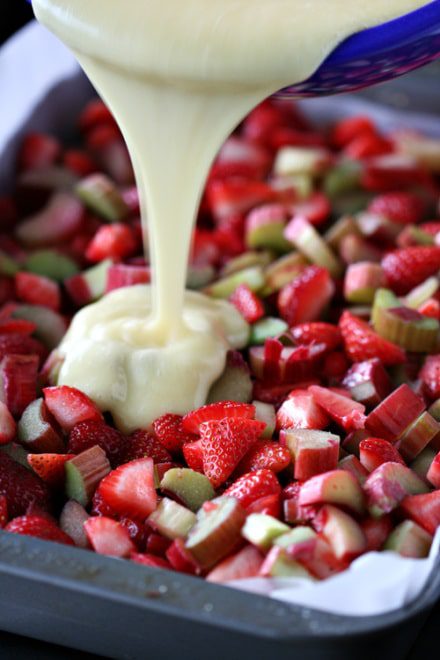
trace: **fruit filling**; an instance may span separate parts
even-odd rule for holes
[[[151,390],[155,408],[162,412],[149,421],[142,389],[137,389],[136,372],[121,366],[116,382],[101,339],[135,345],[142,323],[134,318],[116,331],[111,322],[129,292],[138,299],[141,319],[148,304],[147,287],[153,273],[147,250],[144,256],[139,221],[139,200],[125,146],[111,114],[101,101],[92,101],[79,118],[78,144],[73,150],[49,135],[27,135],[18,158],[17,188],[0,200],[0,521],[6,531],[72,545],[155,568],[179,571],[219,583],[250,577],[301,577],[318,581],[342,571],[366,551],[384,550],[415,558],[427,556],[440,521],[440,161],[425,158],[439,143],[411,133],[411,154],[399,137],[383,136],[368,117],[350,117],[319,133],[290,102],[266,101],[255,108],[223,146],[210,171],[199,209],[188,273],[186,306],[203,348],[201,362],[209,352],[210,331],[222,324],[225,360],[203,363],[206,377],[195,407],[184,391],[178,392],[181,406],[170,405],[177,393]],[[76,378],[81,386],[81,368],[92,351],[107,381],[105,392],[91,381],[78,388],[62,382],[78,335],[84,351],[75,357]],[[156,368],[177,370],[191,388],[192,371],[180,346],[171,361]],[[385,152],[370,155],[358,146],[372,135]],[[212,307],[208,325],[196,313],[202,293]],[[95,304],[103,323],[90,325],[90,302]],[[127,362],[147,360],[141,350],[124,355]],[[131,387],[134,406],[128,410],[124,396]]]

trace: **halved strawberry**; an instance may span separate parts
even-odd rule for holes
[[[15,277],[15,282],[16,294],[19,300],[34,305],[40,305],[56,311],[60,310],[61,298],[59,287],[57,283],[47,277],[26,272],[18,272]]]
[[[420,222],[423,216],[424,210],[424,204],[421,198],[412,192],[404,191],[384,193],[373,198],[368,207],[369,212],[381,215],[394,222],[401,224],[416,224]]]
[[[389,462],[395,462],[405,465],[405,462],[399,452],[389,441],[379,438],[368,437],[362,440],[359,445],[360,461],[369,472],[371,472],[384,463]]]
[[[302,345],[308,345],[312,343],[322,343],[326,345],[329,350],[334,350],[342,344],[342,337],[340,331],[337,326],[328,323],[316,321],[317,322],[301,323],[296,325],[290,329],[290,333],[297,344]]]
[[[383,259],[381,264],[389,287],[398,295],[404,295],[431,276],[435,275],[440,269],[440,246],[414,246],[396,250],[386,255]]]
[[[334,285],[327,270],[317,266],[311,266],[304,269],[294,280],[283,287],[279,293],[277,302],[280,315],[285,319],[290,326],[305,322],[316,321],[333,296],[335,290]]]
[[[335,422],[341,426],[348,432],[357,429],[363,428],[365,424],[365,406],[342,395],[334,391],[318,386],[311,386],[309,390],[312,394],[316,402]]]
[[[27,461],[33,470],[45,483],[54,488],[58,488],[63,486],[65,479],[65,463],[76,456],[73,454],[62,454],[44,453],[42,454],[27,454]]]
[[[172,452],[179,452],[184,444],[195,440],[196,438],[184,425],[184,418],[181,416],[176,414],[168,413],[156,419],[153,423],[153,429],[156,436],[160,443],[167,449]]]
[[[232,473],[240,461],[260,436],[266,426],[264,422],[250,419],[235,417],[226,417],[219,420],[211,420],[202,423],[199,428],[200,432],[203,454],[203,471],[215,488],[219,487]]]
[[[346,309],[341,316],[339,323],[339,327],[343,337],[345,348],[347,354],[353,362],[359,362],[374,358],[380,359],[384,365],[391,365],[404,363],[406,358],[405,352],[399,347],[378,335],[366,322],[355,316]]]
[[[18,166],[21,171],[25,171],[44,168],[53,165],[60,155],[61,151],[61,145],[54,137],[41,133],[30,133],[25,136],[22,142],[18,157]]]
[[[109,426],[101,419],[94,419],[92,418],[78,423],[70,431],[67,450],[74,454],[78,454],[96,445],[102,448],[105,452],[112,466],[115,467],[124,459],[128,442],[127,438],[119,431]]]
[[[264,306],[262,301],[247,285],[243,284],[238,287],[230,297],[230,301],[236,308],[248,323],[253,323],[255,322],[264,316]]]
[[[137,520],[144,520],[155,510],[157,503],[157,497],[154,485],[154,464],[152,458],[142,458],[122,465],[108,474],[100,483],[98,490],[105,503],[109,505],[114,512]]]
[[[134,432],[125,442],[125,449],[122,456],[122,461],[125,463],[141,458],[151,457],[155,464],[162,463],[170,463],[173,459],[171,454],[152,432],[140,429]]]
[[[201,440],[197,440],[192,442],[188,442],[183,445],[182,450],[183,455],[188,467],[198,472],[203,472],[203,451],[202,444]]]
[[[86,254],[87,259],[93,262],[98,262],[108,258],[117,260],[126,258],[134,255],[140,246],[136,236],[132,228],[128,225],[120,223],[112,223],[114,224],[101,226],[87,247]]]
[[[223,401],[211,404],[208,404],[186,414],[182,421],[183,429],[190,433],[197,434],[200,432],[200,425],[205,422],[218,420],[235,417],[251,419],[255,418],[255,406],[251,404],[247,404],[234,401]]]
[[[47,387],[43,389],[46,405],[50,412],[63,429],[67,432],[70,432],[76,424],[88,420],[92,420],[103,421],[102,414],[94,403],[87,395],[75,388],[62,385],[64,386]]]
[[[224,496],[233,497],[246,509],[252,505],[255,501],[267,496],[281,494],[281,487],[277,478],[271,470],[262,469],[255,472],[250,472],[242,476],[238,479],[224,492]]]
[[[73,540],[52,521],[46,517],[35,515],[24,515],[15,518],[8,523],[5,528],[7,532],[36,537],[45,540],[61,543],[68,545],[74,545]]]
[[[306,390],[293,390],[278,410],[276,417],[278,430],[283,429],[295,428],[312,429],[324,429],[329,424],[330,419],[326,412],[317,403],[312,393]]]
[[[129,555],[137,550],[131,539],[128,530],[118,522],[104,516],[99,517],[90,517],[84,523],[84,528],[88,539],[95,552],[102,554],[121,558],[131,556]]]
[[[258,440],[248,452],[239,464],[237,471],[241,474],[256,471],[262,469],[268,469],[276,473],[280,472],[286,468],[291,462],[291,455],[287,448],[282,446],[278,442],[267,440]]]

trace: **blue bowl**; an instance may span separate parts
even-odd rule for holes
[[[355,34],[343,41],[328,57],[311,77],[305,81],[282,89],[276,96],[281,97],[311,97],[349,92],[397,77],[422,66],[440,57],[440,0],[434,0],[421,8],[391,21]]]

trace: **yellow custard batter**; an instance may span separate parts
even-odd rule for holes
[[[153,287],[139,286],[116,291],[78,313],[59,349],[66,356],[58,383],[72,385],[87,393],[104,410],[112,412],[117,425],[125,431],[147,426],[163,412],[183,412],[203,404],[211,385],[222,372],[228,348],[245,346],[249,328],[229,303],[219,303],[199,294],[185,293],[186,271],[193,224],[208,169],[223,140],[253,106],[280,88],[307,78],[342,39],[355,32],[381,23],[427,4],[426,0],[369,0],[363,3],[350,0],[33,0],[36,16],[69,46],[118,121],[130,151],[140,192],[145,235],[147,215],[154,280]]]

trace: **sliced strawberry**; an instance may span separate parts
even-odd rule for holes
[[[4,403],[0,401],[0,445],[4,445],[10,443],[14,439],[16,432],[16,424],[14,419],[9,411],[7,407]]]
[[[440,270],[440,247],[436,246],[414,246],[397,250],[386,255],[382,261],[382,265],[388,285],[396,294],[401,295],[405,294],[431,276],[435,275]]]
[[[76,456],[73,454],[62,454],[44,453],[42,454],[27,454],[27,461],[33,470],[45,483],[54,488],[59,488],[64,485],[65,477],[65,463]]]
[[[127,529],[130,537],[139,549],[144,549],[151,535],[149,526],[143,522],[126,517],[121,517],[119,520],[120,524]]]
[[[344,156],[350,159],[360,160],[385,155],[393,151],[392,143],[389,140],[378,135],[372,134],[364,133],[354,138],[350,143],[346,145],[343,151]]]
[[[425,529],[429,534],[434,535],[437,529],[440,525],[440,491],[436,490],[430,493],[406,497],[401,504],[401,510],[405,517],[409,518]]]
[[[215,488],[224,483],[250,448],[254,445],[266,426],[264,422],[250,419],[235,417],[226,417],[219,420],[212,420],[202,423],[199,427],[203,453],[203,471]]]
[[[9,519],[8,510],[7,498],[3,495],[1,495],[0,498],[0,529],[3,529],[6,525]]]
[[[431,399],[435,399],[440,398],[440,355],[435,355],[431,356],[427,356],[424,364],[419,374],[419,377],[422,383],[423,389],[426,395]]]
[[[182,450],[183,455],[188,467],[198,472],[203,472],[203,451],[201,439],[196,441],[190,442],[183,445]]]
[[[327,270],[323,268],[315,266],[311,266],[306,268],[291,282],[283,287],[279,293],[277,302],[280,315],[285,319],[290,326],[305,322],[316,321],[319,317],[321,313],[330,301],[334,293],[334,285]]]
[[[222,401],[215,403],[206,405],[188,413],[184,417],[182,423],[183,429],[190,433],[196,434],[200,432],[200,425],[205,422],[218,420],[235,417],[251,419],[255,418],[255,406],[251,404],[247,404],[234,401]]]
[[[43,389],[44,396],[47,407],[55,419],[66,432],[70,432],[76,424],[90,420],[103,421],[103,416],[93,401],[85,394],[75,388],[67,386],[58,386],[56,387],[47,387]]]
[[[78,123],[79,128],[82,132],[87,133],[96,126],[105,125],[109,125],[116,128],[116,122],[111,112],[101,99],[94,99],[89,102],[81,113]]]
[[[95,552],[102,554],[121,558],[130,556],[136,549],[126,528],[118,522],[110,518],[102,516],[100,517],[91,517],[84,522],[84,528],[88,539]]]
[[[74,541],[53,522],[49,518],[36,515],[23,515],[12,520],[6,525],[5,530],[9,532],[36,537],[45,540],[61,543],[68,545],[74,545]]]
[[[238,286],[238,287],[230,297],[230,301],[236,308],[248,323],[253,323],[255,322],[264,316],[264,306],[262,300],[245,284]]]
[[[155,464],[166,463],[171,463],[173,459],[171,454],[152,432],[144,430],[137,430],[125,441],[125,450],[122,459],[124,463],[141,458],[151,457]]]
[[[389,462],[395,462],[405,465],[405,462],[399,452],[389,441],[378,438],[369,437],[362,440],[359,445],[360,461],[369,472],[371,472],[384,463]]]
[[[319,226],[327,220],[331,212],[331,205],[327,196],[318,190],[309,197],[307,199],[295,202],[291,207],[292,215],[304,217],[311,225]]]
[[[262,469],[268,469],[276,473],[280,472],[289,466],[291,459],[291,455],[287,448],[282,446],[277,442],[266,440],[258,440],[247,453],[238,466],[237,471],[242,474],[255,471]]]
[[[142,458],[123,465],[109,473],[101,482],[98,489],[104,501],[117,513],[138,520],[143,520],[155,510],[157,503],[157,497],[154,485],[154,464],[152,458]]]
[[[361,135],[376,135],[376,129],[370,117],[362,115],[356,115],[354,116],[346,117],[336,123],[332,129],[330,139],[335,146],[341,148],[345,146]]]
[[[321,322],[310,322],[296,325],[289,330],[295,342],[300,345],[308,345],[312,343],[324,343],[330,351],[339,347],[342,343],[342,337],[339,328],[329,323]]]
[[[33,170],[48,167],[54,164],[59,157],[61,152],[61,147],[59,142],[54,137],[40,133],[29,133],[23,140],[18,156],[18,166],[21,171]]]
[[[416,224],[420,222],[423,216],[424,210],[424,204],[421,198],[413,193],[405,191],[400,191],[396,192],[388,192],[373,198],[368,207],[369,212],[381,215],[394,222],[401,224]]]
[[[133,552],[130,555],[130,560],[136,563],[154,568],[159,568],[163,569],[172,570],[172,566],[167,560],[152,554],[145,554]]]
[[[155,434],[160,443],[167,449],[172,452],[179,452],[184,444],[196,440],[195,436],[183,425],[184,418],[179,415],[169,413],[161,416],[154,421],[152,426]]]
[[[2,360],[0,364],[0,378],[2,385],[1,398],[11,413],[16,417],[20,416],[27,407],[36,397],[38,369],[39,359],[37,355],[25,355],[7,354]]]
[[[295,428],[312,429],[323,429],[328,426],[330,419],[326,412],[317,403],[312,393],[306,390],[293,390],[279,409],[276,416],[278,430],[283,429]]]
[[[108,268],[107,272],[106,293],[119,288],[141,284],[150,283],[150,273],[149,268],[143,266],[120,264],[113,264]]]
[[[87,259],[93,262],[98,262],[108,258],[117,260],[126,258],[134,255],[140,246],[133,230],[130,226],[120,223],[112,223],[114,224],[101,226],[87,247],[86,254]]]
[[[366,322],[355,316],[347,310],[342,313],[339,323],[339,327],[343,337],[346,353],[353,362],[359,362],[374,358],[380,359],[384,365],[390,365],[399,364],[405,362],[405,352],[399,347],[378,335]]]
[[[82,178],[98,171],[98,167],[97,165],[88,153],[79,149],[69,149],[64,152],[62,161],[64,166],[76,175]]]
[[[348,432],[357,429],[363,428],[365,424],[365,406],[346,397],[338,393],[319,386],[312,386],[308,389],[312,394],[316,402],[335,422],[341,426]]]
[[[208,184],[206,192],[208,202],[212,213],[216,220],[220,221],[226,217],[236,213],[245,213],[255,206],[267,202],[273,201],[275,197],[275,193],[269,185],[263,182],[243,179],[244,178],[238,178],[218,179],[211,180]]]
[[[102,516],[109,517],[114,519],[118,519],[118,514],[105,502],[98,488],[92,499],[91,515],[96,516]]]
[[[24,302],[34,305],[40,305],[56,311],[60,310],[61,298],[59,287],[57,283],[47,277],[25,272],[18,272],[15,277],[15,285],[17,297]]]
[[[281,494],[281,487],[275,474],[271,470],[264,469],[248,473],[242,476],[223,492],[225,496],[232,497],[239,501],[242,506],[246,509],[252,505],[257,500],[270,495],[277,495]]]
[[[70,431],[67,450],[74,454],[78,454],[96,445],[102,448],[105,452],[112,466],[115,467],[124,459],[128,442],[127,438],[120,432],[109,426],[101,419],[93,419],[93,418],[78,423]]]
[[[260,513],[265,515],[269,515],[277,519],[281,519],[281,499],[280,494],[275,493],[273,494],[264,496],[256,500],[250,505],[246,509],[248,516],[252,513]]]

